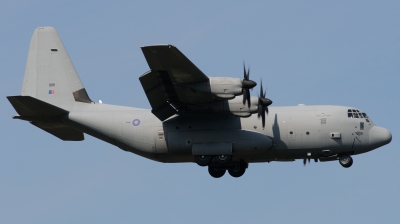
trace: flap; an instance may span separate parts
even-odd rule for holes
[[[179,85],[190,84],[208,81],[210,79],[199,69],[183,54],[173,45],[154,45],[152,46],[146,46],[141,48],[149,66],[151,70],[159,71],[160,70],[166,71],[170,74],[172,83],[175,85]]]
[[[152,108],[152,113],[158,118],[162,121],[177,113],[177,112],[171,104],[171,103],[175,103],[176,107],[179,102],[177,99],[176,93],[170,81],[164,81],[157,72],[153,71],[149,71],[140,77],[139,79],[145,92],[148,99]]]

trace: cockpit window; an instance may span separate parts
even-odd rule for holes
[[[360,112],[359,110],[353,109],[348,109],[348,118],[365,118],[367,122],[371,122],[370,121],[368,118],[369,118],[366,113]]]

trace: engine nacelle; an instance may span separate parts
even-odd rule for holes
[[[217,77],[210,77],[208,82],[199,83],[187,85],[186,86],[193,90],[198,92],[211,93],[222,99],[232,99],[236,96],[238,95],[242,95],[243,91],[243,80],[239,78]]]
[[[243,102],[241,98],[236,98],[229,100],[222,100],[206,104],[205,106],[214,111],[221,113],[226,113],[241,117],[247,117],[252,116],[250,115],[258,112],[258,98],[256,97],[251,97],[250,100],[250,108],[248,108],[248,105],[243,105]]]

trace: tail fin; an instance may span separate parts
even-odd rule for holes
[[[62,117],[67,114],[70,109],[76,101],[81,102],[88,103],[92,102],[88,96],[57,32],[53,27],[40,27],[35,30],[31,40],[23,83],[21,92],[21,96],[11,96],[7,97],[10,102],[19,114],[13,118],[29,121],[32,124],[53,135],[63,140],[74,141],[80,141],[84,139],[83,132],[72,128],[63,123]]]
[[[68,110],[73,102],[77,102],[92,103],[75,69],[63,44],[55,28],[51,27],[40,27],[35,30],[31,40],[26,67],[21,93],[22,96],[30,96],[40,100]]]

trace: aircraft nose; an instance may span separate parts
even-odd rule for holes
[[[387,144],[391,142],[392,138],[391,132],[388,130],[384,128],[376,126],[373,126],[369,131],[369,142],[371,146],[376,147],[376,148]]]

